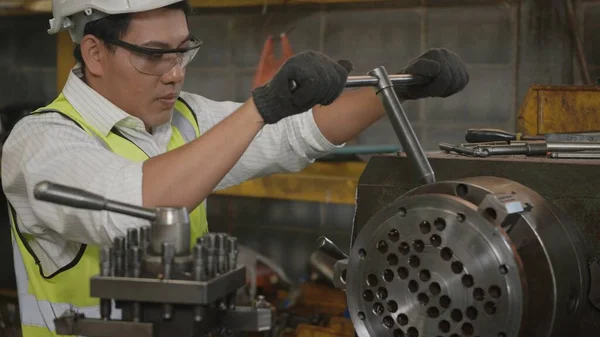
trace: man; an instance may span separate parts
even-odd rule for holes
[[[128,228],[147,225],[147,221],[113,213],[75,209],[36,200],[33,195],[34,185],[43,180],[80,188],[116,200],[146,207],[170,206],[185,207],[190,211],[192,241],[208,231],[203,200],[214,190],[237,184],[249,179],[284,171],[298,171],[355,136],[384,115],[383,107],[371,87],[342,94],[351,65],[348,61],[335,62],[323,54],[312,52],[300,53],[286,62],[269,83],[254,90],[251,97],[243,103],[217,102],[198,95],[181,91],[186,67],[202,44],[187,28],[188,5],[180,0],[113,1],[73,0],[54,0],[50,34],[68,28],[76,47],[75,55],[79,62],[72,71],[62,92],[53,103],[24,118],[15,126],[4,147],[2,162],[2,181],[12,212],[15,263],[24,336],[55,336],[53,318],[72,307],[90,317],[98,317],[98,301],[89,297],[89,278],[98,272],[98,247],[110,244],[115,237],[125,235]],[[432,50],[413,61],[403,72],[428,76],[431,84],[411,88],[403,98],[446,97],[463,89],[468,84],[468,75],[459,57],[446,50]],[[292,79],[299,88],[292,93],[288,85]]]

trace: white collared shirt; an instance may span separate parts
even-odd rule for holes
[[[99,141],[85,132],[74,122],[56,113],[45,113],[26,117],[15,126],[3,147],[1,168],[3,188],[8,200],[18,213],[20,231],[36,236],[30,246],[40,260],[45,274],[48,275],[71,262],[75,257],[82,243],[96,245],[107,245],[117,236],[124,236],[129,227],[147,225],[147,221],[110,212],[81,210],[36,200],[33,195],[33,189],[38,182],[45,180],[86,190],[111,199],[135,205],[142,205],[142,163],[133,162],[105,149]],[[316,159],[336,148],[321,133],[314,120],[312,111],[284,119],[275,125],[266,125],[259,133],[234,167],[217,186],[217,190],[236,185],[250,179],[280,172],[293,172],[301,170]],[[91,88],[80,79],[80,72],[77,65],[70,74],[63,91],[66,98],[85,120],[101,132],[107,133],[114,127],[152,157],[165,153],[171,136],[171,126],[167,124],[155,127],[151,135],[146,131],[143,122],[120,109]],[[184,92],[180,95],[190,106],[197,116],[202,135],[238,108],[242,103],[213,101],[199,95]],[[218,158],[205,158],[208,162]]]

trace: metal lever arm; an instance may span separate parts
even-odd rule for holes
[[[79,189],[46,181],[42,181],[35,186],[34,195],[36,199],[77,208],[96,210],[106,210],[118,213],[132,216],[153,221],[156,217],[156,210],[145,208],[107,199],[99,195],[95,194]]]
[[[377,94],[384,106],[385,110],[402,147],[412,161],[413,164],[419,172],[421,181],[426,184],[435,182],[435,175],[421,146],[412,128],[404,110],[394,90],[394,86],[405,85],[413,85],[424,84],[430,81],[426,77],[408,74],[390,75],[386,71],[385,67],[381,66],[369,72],[367,76],[351,76],[347,78],[346,87],[351,87],[374,86],[377,90]],[[289,84],[289,88],[291,92],[297,90],[298,86],[296,82],[292,80]]]
[[[394,86],[400,86],[413,85],[424,84],[430,81],[425,77],[416,75],[406,74],[399,74],[395,75],[390,75],[388,76],[391,82]],[[348,76],[345,87],[347,88],[358,87],[373,86],[377,86],[380,80],[377,76],[366,75],[364,76]],[[297,83],[292,79],[289,84],[289,88],[291,92],[294,92],[298,87]]]
[[[317,241],[318,249],[329,256],[337,260],[345,259],[348,258],[333,242],[326,237],[322,236],[324,237],[320,237]]]
[[[419,172],[421,181],[426,184],[435,182],[435,175],[431,166],[411,126],[408,118],[394,90],[394,85],[389,76],[385,68],[382,66],[372,70],[369,75],[377,78],[377,94],[384,106],[389,119],[398,138],[404,150],[407,154],[412,163]]]

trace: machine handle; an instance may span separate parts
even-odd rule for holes
[[[393,85],[394,86],[400,86],[413,85],[426,84],[431,80],[426,77],[418,75],[404,74],[398,74],[396,75],[388,75],[389,78]],[[354,87],[377,86],[379,82],[379,78],[375,76],[369,75],[362,76],[348,76],[345,87],[348,88]],[[297,82],[293,80],[289,80],[289,88],[290,92],[296,91],[298,87]]]
[[[483,129],[468,129],[465,134],[465,140],[469,143],[478,143],[502,141],[508,142],[512,141],[529,140],[543,140],[546,138],[543,136],[526,136],[520,133],[511,133],[503,130],[497,129],[489,129],[485,128]]]
[[[34,195],[36,199],[46,201],[53,203],[77,208],[95,210],[106,210],[118,213],[132,216],[153,221],[156,217],[156,212],[155,210],[127,204],[121,202],[109,200],[99,195],[80,189],[72,187],[49,182],[47,181],[42,181],[35,186],[34,191]]]
[[[318,249],[329,256],[337,260],[340,260],[348,258],[333,242],[326,237],[322,236],[324,237],[320,237],[317,241]]]

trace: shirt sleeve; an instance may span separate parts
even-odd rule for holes
[[[142,205],[142,163],[130,161],[108,150],[97,140],[88,134],[72,121],[52,112],[46,114],[29,116],[20,121],[12,131],[3,148],[2,161],[2,180],[3,188],[9,202],[15,209],[21,221],[19,227],[22,232],[34,235],[57,234],[64,239],[88,244],[101,245],[109,244],[117,236],[125,236],[128,228],[149,225],[148,221],[112,212],[80,209],[56,204],[35,199],[33,192],[36,184],[44,180],[86,190],[110,199],[136,205]]]
[[[334,145],[323,136],[314,119],[313,112],[310,110],[306,112],[286,118],[275,124],[265,125],[253,140],[240,159],[217,186],[216,190],[224,189],[241,183],[248,180],[265,176],[276,173],[289,172],[298,172],[321,157],[344,145]],[[197,117],[201,132],[205,133],[240,107],[243,103],[229,102],[217,102],[195,94],[187,93],[182,93],[181,97],[190,105]]]

